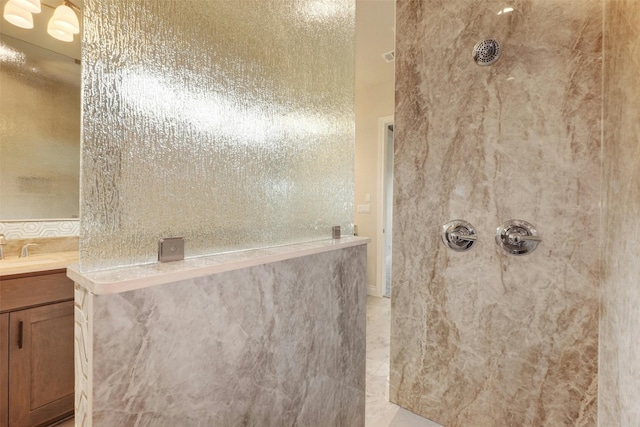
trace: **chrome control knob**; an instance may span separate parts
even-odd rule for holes
[[[529,253],[536,249],[538,245],[542,240],[534,226],[526,221],[516,219],[507,221],[497,228],[496,233],[496,243],[509,254],[514,255],[524,255]]]
[[[476,233],[474,227],[469,223],[463,220],[453,220],[442,226],[442,233],[441,237],[444,244],[454,251],[465,251],[470,249],[476,244]]]

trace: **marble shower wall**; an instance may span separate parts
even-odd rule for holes
[[[245,269],[111,295],[93,295],[76,284],[76,426],[114,426],[335,426],[364,427],[365,381],[366,265],[366,246],[362,245]]]
[[[600,155],[602,4],[599,0],[537,0],[512,2],[476,0],[401,0],[397,1],[395,193],[390,398],[395,403],[446,426],[595,426],[597,401]],[[509,256],[494,244],[495,227],[513,218],[529,221],[535,225],[544,239],[535,252],[523,257]],[[480,239],[470,252],[456,253],[445,247],[440,240],[441,225],[458,217],[474,224]],[[479,40],[496,36],[502,43],[501,59],[491,67],[480,67],[472,61],[472,49]],[[499,12],[511,5],[513,12]]]
[[[603,197],[603,252],[601,294],[599,389],[599,426],[631,427],[640,425],[640,406],[637,399],[640,394],[640,342],[638,335],[640,328],[640,258],[640,224],[637,220],[640,216],[640,63],[640,3],[633,0],[605,0],[604,128]]]

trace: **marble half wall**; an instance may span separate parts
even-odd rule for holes
[[[366,244],[213,275],[109,295],[95,295],[76,284],[76,425],[81,426],[328,426],[363,427],[365,395]]]
[[[640,112],[640,3],[633,0],[605,0],[605,44],[604,88],[603,195],[603,215],[602,220],[603,236],[601,296],[599,384],[599,426],[631,427],[640,425],[640,231]]]
[[[595,0],[536,0],[511,2],[514,11],[504,10],[506,2],[490,0],[401,0],[397,4],[394,218],[390,396],[394,403],[446,426],[595,426],[597,402],[599,240],[602,2]],[[523,257],[510,256],[495,244],[495,229],[508,219],[522,219],[535,225],[543,239],[537,250]],[[474,225],[479,237],[474,249],[460,253],[449,250],[440,240],[441,226],[453,219],[465,219]],[[475,43],[487,38],[497,38],[502,44],[500,60],[491,66],[477,66],[471,57]]]

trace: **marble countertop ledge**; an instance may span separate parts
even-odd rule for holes
[[[75,282],[95,295],[109,295],[185,280],[267,264],[361,245],[368,244],[371,239],[364,237],[344,237],[336,240],[330,239],[282,246],[191,258],[180,261],[147,264],[116,269],[82,273],[77,265],[70,265],[67,271],[67,276]]]
[[[24,258],[20,258],[16,256],[7,257],[0,261],[0,278],[13,275],[21,274],[36,273],[55,270],[64,269],[71,264],[77,263],[78,259],[78,251],[61,252],[37,254]]]

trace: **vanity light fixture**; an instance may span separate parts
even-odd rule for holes
[[[62,0],[62,4],[56,7],[43,3],[39,0],[9,0],[5,5],[3,17],[9,22],[21,28],[29,29],[33,29],[33,20],[32,13],[40,13],[42,5],[55,10],[51,18],[48,23],[47,30],[48,34],[61,41],[68,42],[73,41],[73,35],[79,33],[80,29],[79,21],[76,12],[80,12],[80,8],[74,4],[69,0]]]
[[[58,26],[54,20],[50,19],[48,24],[47,29],[48,34],[57,39],[64,42],[73,42],[73,34],[66,31]]]
[[[3,15],[5,20],[18,27],[26,29],[31,29],[34,27],[32,14],[28,11],[24,9],[10,1],[5,4]]]
[[[72,34],[79,34],[79,22],[77,16],[70,6],[74,5],[69,1],[65,0],[62,5],[58,6],[55,10],[50,22],[52,21],[58,28]]]
[[[41,4],[40,0],[9,0],[9,3],[13,3],[17,6],[31,13],[41,13]]]

